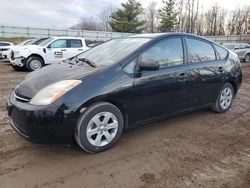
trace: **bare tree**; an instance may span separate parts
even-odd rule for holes
[[[100,24],[97,21],[96,23],[96,19],[93,17],[82,17],[79,23],[72,27],[70,28],[72,29],[87,30],[92,30],[96,31],[101,30]]]
[[[238,35],[239,34],[247,34],[248,30],[249,19],[250,15],[250,7],[246,7],[244,8],[238,8],[231,12],[230,16],[229,17],[227,25],[227,30],[228,34],[232,35],[234,34]]]
[[[110,20],[111,22],[111,14],[116,10],[111,3],[110,5],[109,5],[105,7],[103,7],[103,9],[101,11],[98,15],[98,16],[101,21],[102,26],[102,30],[107,31],[112,31],[112,29],[110,25],[109,24]]]
[[[157,25],[158,11],[156,7],[157,5],[158,4],[154,1],[152,1],[152,3],[151,1],[145,11],[145,13],[147,24],[147,31],[152,33],[156,32]]]

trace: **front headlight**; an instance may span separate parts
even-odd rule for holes
[[[41,90],[31,99],[30,104],[37,105],[46,105],[50,104],[54,102],[61,97],[67,92],[74,88],[82,82],[79,80],[63,80],[50,85]]]

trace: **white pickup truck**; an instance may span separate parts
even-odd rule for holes
[[[86,45],[85,41],[83,38],[75,37],[51,37],[44,41],[39,45],[29,45],[18,48],[17,50],[13,52],[11,60],[12,67],[16,70],[18,70],[26,68],[30,71],[33,71],[38,70],[44,66],[48,64],[57,63],[63,60],[67,59],[83,52],[87,50],[88,48]]]

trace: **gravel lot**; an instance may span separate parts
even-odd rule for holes
[[[27,73],[13,71],[7,62],[0,62],[0,187],[6,188],[39,187],[121,187],[209,187],[250,187],[250,63],[243,63],[243,71],[244,81],[230,111],[224,114],[216,114],[209,110],[195,112],[130,130],[125,133],[118,144],[112,150],[93,155],[83,152],[76,146],[70,147],[62,145],[40,145],[31,143],[18,135],[10,126],[5,107],[5,103],[12,90]]]

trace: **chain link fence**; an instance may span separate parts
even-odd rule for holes
[[[109,32],[101,31],[76,30],[64,29],[50,29],[40,28],[22,27],[10,26],[0,25],[0,37],[16,37],[37,38],[41,37],[58,36],[77,36],[85,38],[87,40],[105,41],[113,38],[125,36],[132,35],[131,33]],[[250,35],[231,35],[227,36],[204,36],[209,39],[220,43],[231,42],[243,42],[250,43]]]
[[[127,36],[132,34],[130,33],[109,32],[99,31],[78,30],[62,29],[52,29],[38,28],[24,27],[8,26],[0,25],[0,37],[9,37],[7,38],[14,37],[37,38],[43,37],[58,36],[76,36],[85,38],[86,40],[90,40],[103,41],[118,37]]]

